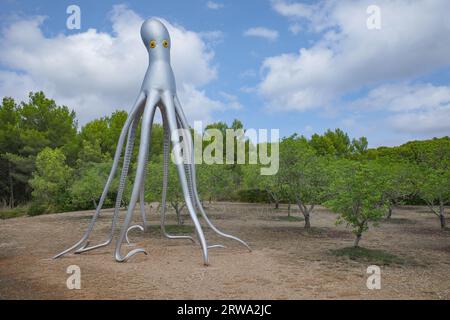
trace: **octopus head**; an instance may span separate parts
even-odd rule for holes
[[[170,52],[171,42],[169,33],[167,29],[163,23],[157,19],[152,18],[144,21],[141,27],[141,37],[148,52],[151,60],[156,59],[170,60]]]

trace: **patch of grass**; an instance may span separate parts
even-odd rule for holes
[[[280,217],[275,217],[274,220],[280,221],[284,221],[295,222],[304,221],[304,218],[296,216],[278,216]]]
[[[404,260],[394,255],[384,251],[383,250],[371,249],[360,247],[346,247],[339,249],[331,250],[332,254],[339,257],[347,257],[352,260],[360,262],[368,263],[378,265],[404,264],[405,262]]]
[[[0,219],[7,219],[20,217],[26,215],[27,209],[23,207],[15,207],[17,208],[9,209],[1,209],[0,212]]]

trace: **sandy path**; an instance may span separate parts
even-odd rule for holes
[[[298,299],[317,298],[374,299],[387,298],[450,299],[450,232],[440,232],[437,219],[422,208],[403,208],[394,213],[394,223],[382,223],[380,227],[371,229],[361,242],[362,246],[385,250],[407,260],[404,265],[382,266],[382,290],[370,290],[366,288],[366,264],[331,255],[330,250],[351,245],[353,237],[348,229],[334,226],[335,215],[322,208],[313,213],[311,233],[303,231],[303,222],[278,221],[273,218],[285,215],[285,210],[276,213],[265,205],[215,203],[207,208],[217,226],[248,241],[254,250],[251,254],[236,242],[221,239],[208,231],[207,236],[211,243],[225,243],[227,249],[210,249],[210,267],[203,267],[200,248],[184,240],[168,240],[161,238],[158,227],[159,217],[153,212],[148,214],[151,226],[147,233],[132,232],[131,239],[136,242],[134,246],[124,246],[124,251],[140,246],[148,250],[149,256],[139,255],[125,263],[116,263],[112,258],[113,246],[82,255],[69,255],[59,260],[50,260],[51,256],[75,242],[82,234],[93,212],[89,211],[0,220],[0,299],[22,298],[41,299],[127,299],[235,299]],[[66,286],[66,267],[77,264],[81,269],[82,290],[68,290]],[[111,211],[107,209],[97,224],[92,243],[103,240],[109,229]],[[169,218],[169,224],[175,224],[173,213]]]

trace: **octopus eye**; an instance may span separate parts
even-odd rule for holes
[[[168,48],[169,44],[168,40],[163,40],[162,43],[165,48]]]
[[[156,41],[155,40],[151,40],[150,43],[150,48],[155,48],[156,46]]]

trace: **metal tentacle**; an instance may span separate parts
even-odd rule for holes
[[[140,225],[134,225],[132,226],[127,229],[125,237],[126,239],[127,244],[131,244],[129,239],[128,234],[131,230],[135,229],[139,229],[143,232],[144,232],[144,228]]]
[[[82,253],[103,247],[109,245],[112,241],[118,218],[120,212],[120,208],[122,203],[123,194],[125,189],[126,180],[128,173],[133,151],[136,132],[141,112],[136,114],[136,115],[129,129],[126,146],[122,170],[119,182],[118,190],[116,198],[115,205],[110,232],[108,239],[104,242],[94,246],[87,247],[87,245],[77,250],[75,253]]]
[[[136,100],[122,129],[116,149],[112,167],[107,181],[95,212],[88,227],[86,231],[80,240],[70,247],[59,253],[52,258],[55,259],[60,257],[82,246],[86,242],[94,227],[96,221],[99,215],[104,202],[107,195],[112,182],[116,173],[122,151],[123,146],[126,134],[132,121],[136,113],[140,108],[143,104],[146,98],[144,92],[140,92]]]
[[[170,131],[169,126],[167,122],[167,117],[164,110],[161,109],[161,112],[163,120],[164,135],[163,142],[163,179],[162,194],[161,209],[160,218],[161,228],[161,232],[163,236],[169,239],[186,239],[190,240],[195,244],[195,240],[190,236],[186,236],[182,235],[183,236],[172,235],[167,232],[165,226],[166,201],[167,198],[168,180],[169,158],[170,152]]]
[[[218,244],[216,245],[209,245],[208,247],[209,249],[214,248],[226,248],[226,246]]]
[[[144,183],[142,184],[140,195],[140,212],[142,220],[143,232],[147,231],[147,223],[145,205],[145,190]],[[145,182],[145,178],[146,174],[144,177],[144,180]],[[147,161],[146,162],[147,164]]]
[[[131,251],[123,257],[120,252],[122,244],[125,239],[126,233],[130,224],[134,209],[141,191],[144,178],[146,164],[145,162],[149,148],[149,142],[151,134],[151,130],[156,107],[156,105],[160,97],[159,93],[155,91],[151,91],[146,103],[142,120],[140,144],[137,165],[135,180],[125,220],[121,229],[119,237],[117,240],[115,251],[115,259],[119,262],[124,262],[137,253],[142,253],[147,254],[144,249],[139,248]]]
[[[147,231],[147,223],[145,207],[145,179],[147,175],[148,171],[148,165],[149,150],[147,150],[147,155],[145,161],[145,165],[144,176],[142,181],[142,185],[140,191],[139,199],[140,203],[140,212],[142,220],[142,226],[138,225],[133,225],[129,227],[126,233],[126,241],[129,245],[130,243],[128,236],[129,231],[138,228],[142,231],[145,232]],[[149,139],[149,145],[151,142],[151,136]]]
[[[196,204],[209,227],[218,234],[222,236],[239,242],[245,246],[250,252],[251,250],[250,246],[244,241],[234,236],[225,233],[216,228],[209,219],[200,201],[196,184],[196,175],[194,157],[194,152],[192,139],[189,133],[188,138],[187,136],[188,141],[187,145],[191,159],[190,164],[188,168],[190,178],[190,182],[195,200]],[[180,103],[177,97],[175,95],[175,102],[176,110],[184,129],[190,130],[188,124]]]
[[[179,176],[180,183],[183,191],[185,202],[194,225],[202,248],[204,264],[208,266],[208,246],[200,223],[197,216],[194,205],[189,196],[188,183],[183,165],[183,160],[179,152],[180,148],[180,140],[177,132],[176,113],[173,93],[169,91],[165,91],[162,97],[163,102],[166,107],[167,116],[167,120],[171,134],[171,139],[173,146],[175,160]]]
[[[145,164],[144,175],[141,188],[140,195],[140,210],[142,221],[144,231],[148,230],[147,229],[147,223],[145,205],[145,180],[147,176],[148,172],[148,162],[150,153],[151,135],[149,138],[149,146],[146,151]]]
[[[183,154],[184,160],[184,170],[185,170],[188,183],[189,193],[190,198],[193,203],[196,203],[193,188],[193,184],[190,167],[191,162],[190,162],[193,158],[190,154],[194,151],[189,148],[189,142],[190,132],[185,132],[190,129],[185,129],[179,116],[177,112],[177,119],[178,129],[180,129],[181,134],[183,137],[183,141],[185,141],[185,149]],[[209,249],[214,248],[225,248],[225,246],[221,244],[217,244],[213,245],[208,246]],[[185,136],[189,134],[189,137]]]

